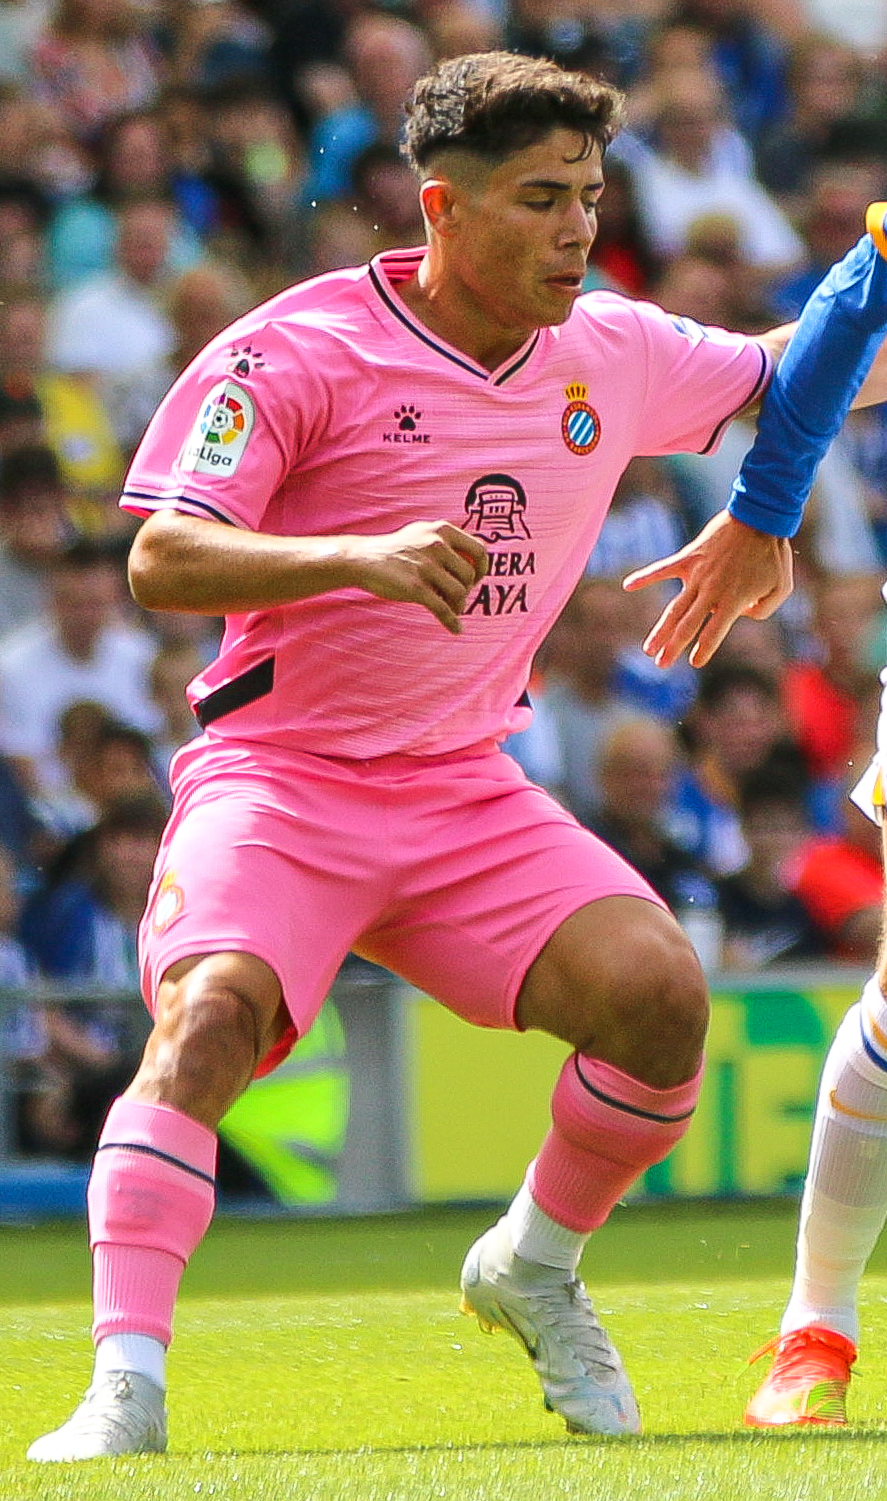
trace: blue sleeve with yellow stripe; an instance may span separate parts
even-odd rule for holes
[[[756,529],[777,536],[792,536],[798,530],[819,464],[841,426],[887,332],[887,204],[872,205],[867,218],[868,231],[840,262],[833,266],[805,304],[796,329],[779,362],[761,404],[756,437],[735,481],[727,509],[735,518]]]

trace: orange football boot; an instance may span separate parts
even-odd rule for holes
[[[788,1425],[842,1426],[846,1424],[846,1394],[857,1351],[852,1341],[840,1334],[821,1326],[809,1325],[771,1341],[751,1357],[752,1362],[772,1350],[773,1363],[767,1376],[746,1409],[744,1422],[750,1427],[770,1427]]]

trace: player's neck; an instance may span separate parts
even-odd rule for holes
[[[499,326],[461,283],[456,284],[441,270],[436,269],[429,255],[421,265],[417,274],[396,289],[410,310],[432,333],[488,370],[494,371],[520,349],[535,330],[531,327],[511,328]]]

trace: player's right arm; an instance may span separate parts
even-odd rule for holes
[[[358,588],[384,600],[411,602],[429,610],[451,634],[461,633],[460,616],[470,590],[487,571],[486,551],[479,540],[446,521],[411,523],[390,534],[290,537],[254,532],[165,508],[150,515],[134,539],[129,558],[129,584],[135,600],[145,608],[213,615],[237,614],[272,608],[345,588]]]

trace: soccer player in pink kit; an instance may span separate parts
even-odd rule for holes
[[[177,754],[172,771],[175,799],[142,926],[143,990],[155,1023],[136,1079],[108,1113],[87,1193],[94,1276],[96,1362],[91,1388],[69,1422],[30,1446],[33,1460],[63,1460],[165,1448],[164,1361],[180,1274],[211,1220],[217,1123],[257,1071],[272,1066],[308,1028],[349,948],[389,968],[477,1025],[546,1030],[574,1049],[553,1089],[551,1129],[505,1216],[469,1250],[462,1272],[463,1308],[524,1344],[551,1406],[575,1433],[637,1433],[641,1422],[631,1384],[576,1275],[583,1244],[636,1177],[666,1154],[687,1128],[699,1092],[707,993],[695,953],[671,914],[637,874],[524,776],[498,743],[529,718],[524,694],[533,655],[581,574],[620,475],[632,456],[710,448],[728,419],[759,396],[788,330],[753,339],[696,325],[608,292],[579,296],[603,185],[603,154],[619,123],[620,97],[610,88],[542,61],[497,52],[448,61],[417,85],[407,107],[407,147],[420,179],[428,248],[381,254],[369,267],[333,273],[282,293],[214,339],[165,397],[133,461],[121,503],[146,519],[131,548],[130,583],[143,606],[227,616],[220,656],[189,689],[204,734]]]

